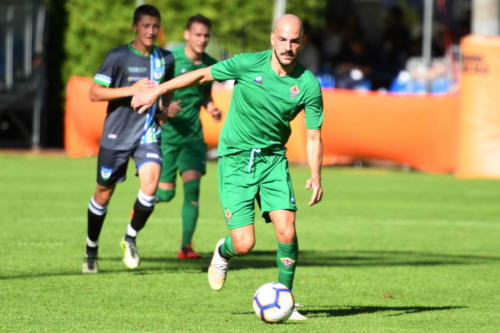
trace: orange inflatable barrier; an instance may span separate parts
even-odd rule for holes
[[[463,56],[462,77],[461,111],[460,122],[460,150],[458,156],[457,176],[464,178],[500,178],[500,95],[499,91],[500,83],[500,37],[491,37],[469,36],[462,40],[461,47]]]
[[[343,161],[357,159],[369,159],[388,160],[431,172],[445,173],[454,171],[456,160],[459,100],[457,95],[428,96],[402,95],[371,93],[362,93],[344,90],[332,90],[323,90],[324,108],[324,121],[322,131],[324,147],[324,165],[335,164]],[[306,162],[306,132],[303,112],[292,123],[292,135],[287,146],[289,160],[293,162]],[[213,123],[208,115],[202,114],[205,137],[210,146],[216,146],[221,125]],[[214,101],[225,110],[229,107],[230,91],[224,90],[215,90]]]
[[[387,160],[431,172],[451,172],[455,170],[456,164],[457,137],[459,98],[454,95],[434,96],[396,95],[335,90],[324,90],[324,124],[322,129],[324,146],[324,164],[334,164],[346,159],[368,159]],[[106,103],[93,103],[89,101],[88,94],[92,78],[72,77],[68,84],[65,129],[65,147],[70,156],[78,157],[91,155],[97,152],[106,107]],[[302,112],[292,123],[292,135],[287,146],[289,159],[293,162],[307,162],[306,149],[306,131]],[[205,138],[210,147],[216,147],[223,122],[215,122],[206,112],[202,112],[201,116]],[[224,118],[230,106],[231,90],[213,89],[214,102],[222,109]]]
[[[99,147],[99,141],[102,134],[103,125],[106,113],[107,102],[92,102],[89,98],[89,91],[93,78],[73,76],[69,80],[67,85],[66,96],[65,129],[64,142],[65,148],[69,156],[74,157],[84,157],[97,154]]]

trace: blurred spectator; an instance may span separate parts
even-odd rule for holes
[[[317,47],[313,42],[311,35],[311,28],[310,24],[306,21],[304,21],[303,26],[304,32],[303,41],[303,45],[302,49],[299,54],[298,58],[299,62],[312,72],[313,74],[318,75],[320,68],[320,53]]]
[[[339,31],[338,27],[332,22],[328,22],[325,26],[322,33],[321,42],[321,48],[323,60],[323,63],[330,63],[335,60],[341,51],[342,45],[342,40]]]
[[[368,82],[373,70],[372,62],[372,58],[365,43],[359,39],[353,39],[349,41],[348,46],[339,57],[338,65],[335,70],[335,75],[337,79],[336,87],[344,89],[370,89],[372,85]]]
[[[405,66],[407,60],[410,52],[410,29],[405,23],[404,12],[399,6],[393,6],[389,11],[382,37],[382,47],[376,58],[373,79],[375,89],[388,87],[391,82]]]

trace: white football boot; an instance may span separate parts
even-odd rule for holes
[[[290,316],[288,320],[292,320],[296,321],[307,320],[308,318],[300,313],[297,309],[297,307],[301,307],[302,305],[298,303],[296,303],[292,313]]]
[[[126,241],[127,240],[122,239],[121,244],[120,242],[121,247],[124,252],[124,256],[122,261],[123,261],[127,268],[132,269],[136,269],[139,265],[140,259],[139,257],[137,248],[135,243]]]
[[[87,274],[93,274],[98,273],[98,257],[96,256],[91,256],[85,255],[82,266],[82,273]]]
[[[213,290],[221,290],[223,287],[226,279],[228,266],[228,260],[219,255],[219,247],[224,243],[225,239],[223,238],[217,242],[212,259],[210,265],[208,269],[208,279],[210,286]]]

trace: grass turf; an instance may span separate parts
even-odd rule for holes
[[[119,247],[137,191],[138,183],[130,169],[127,183],[119,185],[112,201],[100,240],[101,272],[97,276],[80,274],[86,227],[86,207],[94,187],[95,158],[75,159],[57,156],[1,154],[0,159],[0,209],[1,213],[0,288],[1,332],[275,332],[496,332],[500,324],[500,182],[484,180],[457,180],[451,176],[373,169],[325,168],[323,174],[325,196],[321,204],[313,208],[305,207],[311,193],[302,189],[309,172],[305,166],[291,166],[299,209],[297,227],[300,239],[301,255],[297,271],[294,293],[309,321],[267,326],[256,318],[251,307],[251,298],[257,286],[276,279],[274,235],[270,227],[257,218],[257,244],[252,254],[233,260],[226,286],[221,292],[210,291],[206,277],[206,270],[215,242],[226,234],[217,196],[215,163],[210,163],[202,184],[201,212],[194,247],[204,255],[200,261],[177,261],[176,254],[180,241],[181,187],[172,203],[159,205],[137,240],[143,262],[139,270],[129,271],[123,266]]]

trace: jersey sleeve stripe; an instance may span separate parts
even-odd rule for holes
[[[100,74],[96,74],[94,77],[94,81],[97,83],[102,85],[108,87],[111,85],[111,78],[107,76]]]

